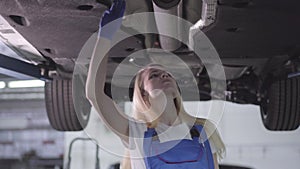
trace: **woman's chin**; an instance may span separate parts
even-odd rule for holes
[[[150,94],[151,98],[155,99],[155,98],[159,99],[160,98],[169,99],[167,98],[172,98],[172,99],[177,97],[181,95],[180,94],[178,90],[176,89],[173,88],[175,87],[166,87],[162,89],[155,89],[150,92]]]
[[[161,89],[155,89],[151,91],[150,94],[151,98],[156,98],[165,97],[165,91]]]

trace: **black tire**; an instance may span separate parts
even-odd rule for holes
[[[79,131],[85,128],[87,124],[89,117],[91,107],[86,98],[85,99],[84,88],[82,85],[83,94],[81,96],[80,100],[83,100],[82,104],[77,101],[74,102],[72,84],[72,80],[64,80],[58,79],[60,80],[54,80],[45,84],[45,93],[46,109],[49,121],[52,127],[57,130],[62,131]],[[76,105],[76,110],[74,106],[74,105]]]
[[[294,130],[298,128],[300,123],[300,78],[299,77],[277,81],[272,84],[267,91],[267,97],[263,101],[260,107],[261,111],[261,115],[263,122],[264,126],[269,130],[277,131],[278,130]]]

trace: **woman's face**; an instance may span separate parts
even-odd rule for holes
[[[156,67],[149,67],[151,68],[147,68],[142,74],[142,87],[144,91],[151,95],[152,92],[155,91],[163,91],[165,95],[170,95],[174,97],[176,97],[177,96],[179,92],[178,91],[177,85],[175,80],[170,73],[163,69],[164,68]]]

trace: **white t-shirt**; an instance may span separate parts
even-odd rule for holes
[[[131,161],[131,165],[132,169],[146,169],[144,161],[143,143],[145,130],[146,132],[147,130],[147,125],[142,122],[141,122],[131,119],[129,122],[129,145],[124,145],[129,149]],[[190,135],[190,129],[186,123],[182,123],[178,125],[174,126],[168,126],[162,123],[158,123],[158,125],[155,129],[156,132],[159,139],[161,143],[164,142],[173,140],[188,139],[192,139]],[[212,154],[216,152],[215,144],[210,141],[210,147],[211,145]]]

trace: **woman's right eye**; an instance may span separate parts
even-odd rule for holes
[[[154,73],[150,75],[149,78],[150,79],[155,78],[159,76],[157,73]]]

